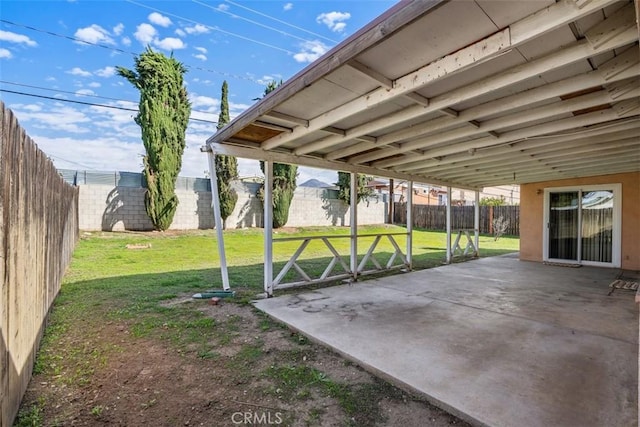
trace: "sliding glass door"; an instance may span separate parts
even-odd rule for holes
[[[578,261],[578,242],[579,206],[579,192],[554,192],[549,195],[549,257],[553,259],[572,260]]]
[[[617,184],[609,186],[594,186],[577,189],[568,188],[556,189],[549,189],[545,191],[545,220],[546,226],[544,260],[611,266],[619,266],[620,226],[620,186]]]

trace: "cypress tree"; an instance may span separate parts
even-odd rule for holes
[[[287,224],[289,210],[296,186],[297,172],[298,165],[274,163],[273,168],[273,228],[279,228]],[[273,81],[268,84],[263,93],[263,97],[267,95],[281,85],[282,81],[278,83]],[[260,168],[264,174],[264,162],[260,161]]]
[[[134,121],[141,127],[142,139],[146,152],[143,158],[144,172],[148,187],[145,196],[145,207],[155,229],[162,231],[168,229],[172,222],[178,203],[175,188],[176,179],[181,168],[183,151],[186,145],[185,135],[191,108],[186,89],[183,83],[183,76],[187,69],[172,56],[168,57],[148,47],[144,52],[135,58],[135,71],[117,66],[117,73],[128,80],[140,92],[139,111]]]
[[[338,199],[343,200],[346,204],[350,205],[350,173],[338,171],[338,182],[334,184],[339,187]],[[374,194],[374,190],[366,186],[373,178],[362,174],[357,174],[357,203],[359,203],[363,200],[366,200]]]
[[[233,211],[238,199],[238,195],[231,185],[231,181],[238,179],[237,160],[234,156],[220,155],[215,155],[215,166],[217,178],[218,195],[220,204],[220,211],[223,222],[223,229],[226,229],[226,221]],[[221,108],[218,120],[217,129],[220,130],[230,121],[228,99],[228,85],[225,79],[222,86],[221,103]]]

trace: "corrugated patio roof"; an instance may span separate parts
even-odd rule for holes
[[[639,28],[636,21],[640,6],[631,1],[594,0],[494,1],[402,1],[313,63],[243,113],[207,141],[207,146],[217,153],[472,189],[492,186],[635,171],[640,171],[640,71]]]

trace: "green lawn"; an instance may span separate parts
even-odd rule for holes
[[[208,230],[179,233],[82,233],[51,314],[34,368],[34,374],[63,387],[84,387],[90,385],[95,371],[105,368],[112,356],[120,351],[118,344],[103,340],[100,331],[104,324],[127,324],[133,339],[146,338],[166,342],[180,354],[201,359],[218,358],[219,346],[235,334],[231,320],[217,329],[217,342],[210,340],[215,321],[189,304],[167,305],[161,302],[181,297],[188,298],[194,293],[222,287],[215,232]],[[261,229],[224,231],[231,287],[238,292],[233,302],[245,304],[263,289],[263,237]],[[421,269],[441,265],[445,258],[445,233],[415,230],[413,243],[414,269]],[[322,243],[314,242],[303,253],[300,263],[309,273],[320,274],[330,258],[330,252]],[[491,236],[482,236],[480,240],[481,256],[493,256],[518,250],[519,238],[503,237],[496,242]],[[287,238],[305,236],[346,236],[350,229],[324,227],[279,231],[276,237]],[[286,241],[274,244],[275,275],[297,248],[301,241]],[[346,388],[322,381],[326,393],[341,401],[347,414],[355,388],[348,393]],[[39,400],[30,407],[23,408],[18,425],[39,425],[28,422],[30,416],[41,416],[42,405]],[[405,228],[392,226],[361,227],[358,234],[403,233]],[[240,353],[229,361],[229,366],[246,365],[260,349],[256,347]],[[285,358],[283,365],[257,375],[282,377],[283,385],[291,373]],[[334,238],[331,242],[348,263],[349,238]],[[379,246],[378,260],[384,264],[392,252],[392,246],[385,238]],[[363,238],[358,240],[360,258],[366,252],[373,238]],[[261,330],[280,327],[264,317],[260,324]],[[405,250],[406,236],[396,236],[398,245]],[[305,380],[319,373],[310,370],[302,372]],[[382,392],[376,399],[384,397]]]
[[[215,233],[211,230],[179,233],[83,233],[74,254],[71,266],[65,275],[61,291],[56,299],[49,329],[44,342],[53,335],[58,327],[64,330],[78,319],[102,321],[106,318],[116,321],[126,319],[133,321],[136,333],[144,334],[173,316],[193,330],[198,329],[192,322],[198,322],[200,313],[196,311],[169,309],[158,304],[162,301],[211,289],[222,289],[222,284]],[[225,242],[231,287],[237,291],[238,301],[247,302],[263,290],[263,235],[261,229],[225,230]],[[423,269],[441,265],[445,259],[446,233],[414,229],[413,252],[413,269]],[[321,242],[313,242],[304,252],[299,263],[309,273],[318,276],[328,264],[330,252]],[[518,250],[519,238],[503,237],[496,241],[490,236],[480,236],[481,256],[494,256]],[[281,233],[275,237],[326,236],[349,235],[349,228],[303,228]],[[287,241],[274,244],[274,276],[299,246],[300,241]],[[404,232],[405,228],[394,226],[361,227],[358,234],[393,233]],[[332,239],[332,243],[348,264],[349,238]],[[376,258],[384,264],[392,252],[392,245],[385,238],[377,247],[382,253]],[[366,252],[373,238],[363,238],[358,240],[360,257]],[[399,246],[404,250],[406,243],[405,236],[396,236]],[[126,245],[150,246],[142,249],[128,249]],[[174,339],[181,337],[181,329],[176,326]]]

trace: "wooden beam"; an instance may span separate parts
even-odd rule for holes
[[[354,157],[349,160],[353,163],[365,163],[387,157],[395,156],[410,151],[454,142],[457,140],[476,136],[499,129],[522,125],[540,120],[551,118],[576,111],[614,102],[608,90],[599,91],[551,104],[485,121],[472,128],[467,127],[459,128],[424,138],[416,139],[403,144],[398,148],[389,147]],[[640,87],[621,95],[624,100],[640,96]],[[493,137],[498,139],[497,134]]]
[[[610,135],[604,135],[580,139],[568,142],[546,142],[549,140],[542,140],[546,145],[535,145],[529,148],[507,146],[479,151],[471,157],[467,156],[456,155],[457,161],[442,162],[430,161],[421,169],[412,170],[412,173],[426,173],[437,174],[468,169],[473,169],[522,163],[568,153],[578,154],[593,151],[604,147],[608,148],[640,144],[640,129],[622,132],[617,132]],[[541,141],[525,141],[531,143],[538,143]]]
[[[420,156],[412,155],[389,159],[373,163],[371,167],[385,169],[407,163],[416,162],[467,151],[471,149],[479,149],[540,135],[547,135],[572,129],[616,120],[620,117],[617,112],[612,107],[608,109],[573,117],[557,120],[553,122],[541,124],[503,133],[499,138],[488,137],[480,138],[470,141],[427,150]]]
[[[585,144],[602,142],[605,143],[612,139],[619,138],[623,139],[634,136],[640,132],[640,120],[634,119],[626,119],[612,124],[608,124],[598,127],[592,127],[579,132],[571,133],[564,135],[552,136],[546,135],[540,138],[525,139],[511,143],[490,147],[478,151],[473,155],[477,158],[481,158],[485,156],[492,156],[510,152],[515,150],[522,151],[534,148],[557,144],[569,145],[575,141],[580,141]],[[415,162],[395,167],[394,170],[407,173],[419,173],[424,172],[424,169],[436,168],[441,166],[466,160],[469,155],[465,152],[444,157],[440,160],[431,160]]]
[[[607,19],[597,24],[586,32],[585,36],[594,47],[598,47],[630,28],[635,28],[635,13],[633,3],[629,3],[617,11]]]
[[[376,82],[381,86],[385,88],[389,89],[393,88],[394,83],[392,79],[390,79],[382,74],[366,65],[354,60],[347,63],[347,65],[352,68],[359,72],[370,79]]]
[[[274,124],[261,121],[255,121],[254,120],[253,125],[264,128],[283,132],[287,133],[291,133],[292,129],[290,128]]]
[[[587,147],[580,146],[571,148],[553,147],[540,153],[524,152],[513,152],[509,154],[504,154],[494,159],[486,159],[481,162],[469,162],[465,165],[456,165],[443,169],[432,169],[427,172],[436,175],[445,180],[454,177],[460,180],[485,173],[499,173],[505,171],[512,171],[515,167],[519,170],[527,170],[534,169],[542,165],[549,166],[557,163],[566,164],[578,163],[587,159],[615,155],[620,158],[622,154],[633,155],[639,153],[640,141],[636,138],[631,138],[622,141],[618,141],[615,146],[591,145]]]
[[[287,114],[281,113],[275,111],[271,111],[263,115],[265,116],[278,119],[301,126],[308,127],[310,122],[307,120],[292,116]]]
[[[424,1],[402,0],[376,19],[329,51],[322,57],[294,76],[259,102],[246,110],[219,132],[209,138],[206,142],[216,142],[225,141],[262,115],[272,110],[308,86],[334,71],[340,66],[350,61],[366,50],[378,44],[396,32],[437,8],[448,0],[430,0]]]
[[[407,98],[424,107],[426,107],[429,105],[430,101],[428,98],[421,95],[416,92],[411,92],[406,94],[405,93],[404,97]]]
[[[529,104],[534,104],[569,93],[575,92],[605,84],[607,81],[603,72],[597,70],[584,74],[575,76],[556,82],[514,94],[461,111],[456,119],[442,117],[379,136],[375,144],[360,143],[328,154],[324,157],[330,160],[334,160],[406,139],[413,139],[422,135],[444,130],[474,120],[487,116],[496,115],[509,110],[518,109]],[[637,54],[630,57],[628,61],[634,61],[633,66],[627,68],[623,71],[611,77],[611,82],[629,78],[640,73],[640,59]],[[359,126],[348,131],[348,135],[359,134]],[[336,138],[324,140],[323,147],[335,142]],[[375,131],[368,125],[366,131]],[[609,64],[615,58],[602,65]],[[629,54],[625,52],[623,56]]]
[[[486,116],[496,114],[561,95],[604,84],[608,81],[635,76],[640,72],[639,60],[637,50],[632,47],[621,54],[601,65],[600,69],[583,75],[573,77],[473,107],[459,113],[458,117],[453,120],[443,117],[378,137],[377,144],[382,145],[419,136],[420,132],[426,133],[444,129]],[[431,99],[431,106],[425,109],[407,111],[403,110],[402,115],[385,117],[360,126],[355,127],[348,131],[347,135],[357,135],[361,132],[374,132],[385,126],[392,126],[412,118],[418,117],[432,110],[434,105],[452,105],[467,99],[485,95],[491,91],[514,83],[513,75],[518,75],[515,83],[564,66],[567,61],[574,62],[588,58],[595,53],[585,41],[574,45],[572,53],[564,54],[554,53],[527,64],[514,67],[497,76],[485,79]],[[362,145],[351,147],[346,151],[342,150],[327,154],[327,159],[333,160],[375,148],[376,146]],[[344,142],[345,138],[326,139],[320,147],[325,148],[330,144]],[[321,145],[312,144],[308,144],[310,149]],[[634,36],[629,33],[629,38],[625,40],[630,42]],[[306,153],[314,151],[305,149]],[[579,51],[583,52],[576,56]]]
[[[266,151],[259,148],[253,148],[237,145],[232,145],[224,143],[215,143],[209,142],[208,147],[217,153],[250,159],[261,160],[267,160],[279,163],[284,163],[338,171],[353,172],[374,176],[404,180],[412,180],[416,182],[425,182],[420,177],[388,170],[375,169],[370,167],[326,160],[321,158],[306,156],[294,156],[290,152],[270,151]],[[442,186],[451,185],[457,188],[475,190],[480,188],[464,186],[464,184],[456,182],[443,182],[436,180],[428,183]]]
[[[509,27],[458,51],[450,54],[396,80],[393,89],[380,88],[344,104],[315,118],[310,121],[310,129],[315,130],[328,126],[337,121],[400,96],[404,95],[452,74],[466,69],[500,54],[502,52],[534,39],[545,33],[575,20],[611,2],[606,0],[595,0],[593,4],[580,9],[572,3],[562,2],[548,7],[541,13],[537,13],[513,24]],[[287,143],[305,133],[301,130],[288,135],[278,135],[264,142],[262,148],[271,149]],[[557,63],[545,64],[545,67],[537,71],[534,75],[548,71],[550,67],[555,68],[577,61],[568,58]],[[624,38],[621,33],[594,50],[607,46],[621,47],[615,41]],[[430,106],[435,110],[448,107],[456,102],[451,102],[445,105]],[[633,41],[633,37],[626,37],[624,45]],[[516,32],[515,38],[511,33],[512,27]]]
[[[379,88],[329,111],[310,121],[309,130],[315,130],[328,126],[347,117],[353,116],[361,111],[375,107],[396,97],[409,94],[428,84],[472,66],[477,61],[491,57],[509,46],[509,31],[506,29],[489,37],[431,63],[414,72],[395,80],[393,89]],[[305,130],[300,130],[300,132],[287,135],[280,135],[269,139],[262,144],[262,148],[267,150],[272,149],[287,143],[299,137]]]
[[[542,35],[575,21],[581,18],[615,3],[615,0],[593,0],[581,6],[569,0],[561,0],[556,3],[549,6],[511,25],[511,42],[516,45],[530,39],[532,35]]]

